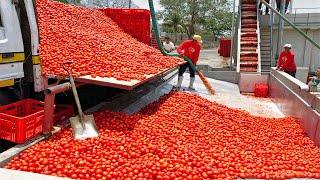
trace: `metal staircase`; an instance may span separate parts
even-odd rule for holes
[[[272,63],[271,65],[272,53],[272,42],[271,38],[272,38],[270,29],[268,28],[261,28],[260,31],[260,37],[261,41],[260,45],[261,53],[261,71],[264,72],[269,72],[271,69]]]

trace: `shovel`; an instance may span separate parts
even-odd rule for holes
[[[78,95],[75,84],[74,79],[72,75],[72,61],[66,61],[68,62],[63,62],[62,65],[63,69],[68,72],[73,93],[78,110],[79,115],[75,117],[71,117],[70,120],[71,125],[73,133],[73,135],[75,139],[84,140],[84,139],[98,137],[99,133],[96,126],[93,115],[85,115],[82,110]]]

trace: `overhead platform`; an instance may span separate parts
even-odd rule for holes
[[[156,78],[165,76],[166,75],[177,69],[178,69],[179,66],[186,63],[187,62],[183,62],[179,63],[175,66],[171,68],[166,69],[156,74],[148,75],[146,75],[146,79],[141,81],[137,80],[133,80],[129,81],[118,80],[114,78],[108,78],[96,77],[94,78],[90,75],[83,76],[75,78],[75,81],[79,83],[91,84],[109,87],[121,89],[126,90],[132,90],[137,87],[150,81]],[[50,78],[54,78],[56,76],[47,76]]]

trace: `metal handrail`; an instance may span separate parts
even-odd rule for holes
[[[237,65],[236,63],[237,67],[236,68],[237,72],[240,72],[240,59],[241,43],[240,45],[241,41],[241,24],[242,24],[241,20],[241,16],[242,10],[241,12],[242,1],[240,0],[239,2],[238,11],[238,15],[239,15],[238,19],[239,23],[238,22],[238,27],[237,31],[238,31],[237,51]]]
[[[261,53],[261,41],[260,30],[259,15],[259,11],[260,11],[258,7],[256,12],[257,14],[257,33],[256,31],[257,35],[258,43],[257,47],[258,59],[258,67],[257,69],[258,73],[261,73],[262,66]],[[258,0],[256,6],[259,7],[260,0]]]
[[[274,19],[274,15],[272,11],[270,11],[270,17],[269,21],[270,29],[269,28],[270,34],[270,56],[271,54],[270,59],[270,64],[271,66],[275,65],[275,64],[272,57],[273,57],[274,51],[272,47],[273,43],[273,33]],[[273,0],[271,0],[271,6],[274,7],[276,2]]]
[[[261,0],[261,2],[265,5],[272,11],[276,14],[287,23],[295,30],[301,35],[305,38],[311,43],[319,49],[320,49],[320,45],[314,41],[305,33],[299,28],[291,22],[283,15],[278,12],[278,11],[268,4],[265,0]]]
[[[233,9],[232,24],[232,35],[236,34],[235,33],[235,18],[236,8],[236,4],[234,0],[233,5]],[[233,64],[234,59],[233,52],[231,52],[232,56],[231,54],[230,61],[230,70],[232,69],[233,65]],[[231,50],[233,49],[234,45],[234,38],[232,38],[231,41]]]
[[[281,46],[280,48],[282,42],[283,32],[284,24],[283,20],[279,18],[278,30],[278,34],[277,38],[278,40],[277,44],[277,48],[275,56],[276,65],[277,64],[277,60],[279,57],[280,50]],[[279,15],[285,14],[285,6],[286,0],[279,0],[281,1],[280,6],[280,12],[277,11],[278,14],[279,12]],[[265,0],[261,1],[263,2]]]

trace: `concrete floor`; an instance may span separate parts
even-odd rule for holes
[[[202,82],[198,76],[196,76],[196,81],[194,86],[196,91],[190,93],[195,93],[211,101],[215,101],[216,102],[227,106],[233,108],[244,110],[255,116],[275,118],[281,118],[285,116],[269,98],[257,98],[252,96],[244,95],[240,94],[239,90],[238,85],[222,81],[215,80],[210,78],[209,81],[216,91],[215,97],[208,93],[205,87]],[[182,84],[183,89],[187,89],[189,82],[189,74],[185,73],[184,75],[183,86]],[[177,77],[170,82],[173,85],[175,85],[177,81]]]
[[[230,63],[230,58],[225,58],[219,55],[217,47],[213,49],[205,49],[200,51],[200,55],[198,63],[198,65],[207,65],[213,68],[220,68],[229,67]]]

